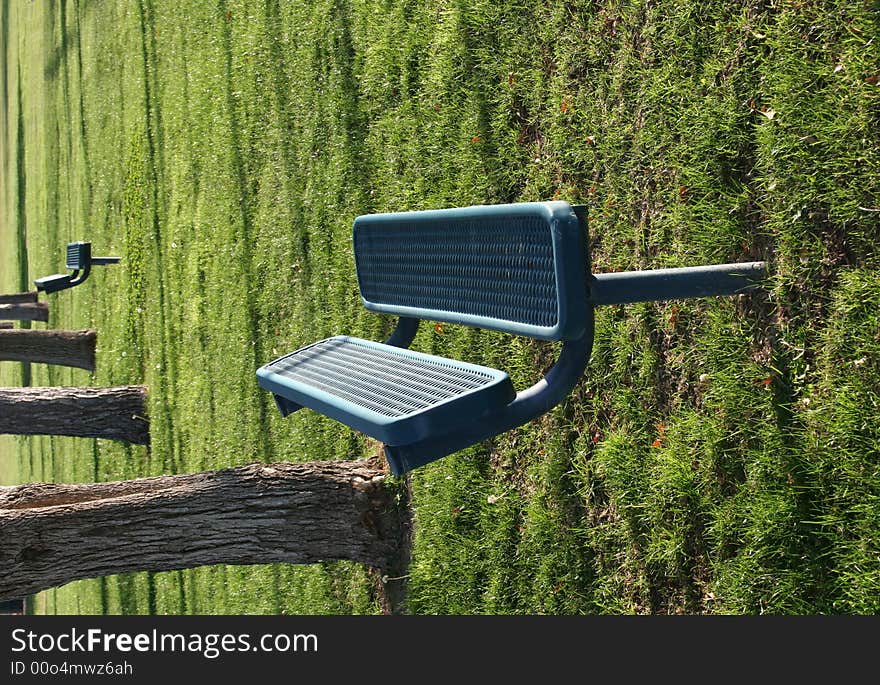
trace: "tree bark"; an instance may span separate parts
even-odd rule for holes
[[[383,462],[376,460],[259,464],[197,474],[165,476],[110,483],[74,485],[32,484],[0,488],[0,599],[19,597],[79,579],[136,571],[166,571],[213,564],[313,563],[328,560],[352,560],[380,569],[392,568],[398,555],[406,518],[393,490],[385,487]]]
[[[38,302],[38,291],[32,291],[30,292],[7,294],[0,294],[0,304],[15,304],[34,303]]]
[[[0,331],[0,361],[16,361],[67,366],[95,371],[95,360],[96,332],[92,330],[69,331],[63,330],[42,330],[20,329]]]
[[[48,303],[44,302],[39,302],[35,303],[11,304],[0,304],[0,319],[11,320],[21,320],[47,322],[49,313]]]
[[[149,426],[146,417],[146,388],[142,386],[122,386],[118,387],[52,387],[0,388],[0,433],[24,435],[57,435],[114,439],[136,444],[149,444]]]

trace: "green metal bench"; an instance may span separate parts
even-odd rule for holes
[[[325,339],[272,361],[257,371],[259,385],[273,394],[279,409],[285,416],[306,406],[383,442],[391,470],[396,476],[532,420],[562,401],[582,376],[592,347],[595,305],[731,294],[748,291],[765,275],[764,262],[596,275],[590,274],[585,208],[558,201],[485,206],[359,216],[354,221],[353,242],[357,276],[363,303],[369,311],[400,316],[396,329],[384,344],[343,335]],[[505,371],[408,350],[421,319],[462,324],[540,339],[563,341],[558,361],[540,382],[517,393]]]
[[[56,274],[36,279],[35,284],[38,290],[48,294],[79,285],[87,279],[91,271],[91,267],[97,265],[105,265],[120,262],[120,257],[92,257],[91,252],[91,244],[87,242],[78,242],[68,243],[67,250],[66,268],[72,270],[72,274]]]

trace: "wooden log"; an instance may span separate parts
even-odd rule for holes
[[[138,571],[165,571],[214,564],[314,563],[332,560],[349,560],[390,572],[399,553],[405,525],[405,513],[396,501],[394,489],[386,487],[384,465],[377,460],[257,464],[201,473],[163,476],[111,483],[57,485],[33,483],[0,489],[0,599],[20,597],[78,579]]]
[[[79,437],[114,439],[136,444],[149,444],[149,425],[146,415],[146,389],[143,385],[114,387],[0,387],[0,433],[20,435],[59,435]]]
[[[0,320],[21,320],[47,322],[49,314],[48,302],[38,302],[36,303],[10,304],[0,304]]]
[[[19,304],[34,303],[38,302],[38,291],[32,291],[30,292],[7,294],[0,294],[0,304]]]
[[[96,332],[92,330],[20,330],[0,330],[0,361],[14,361],[30,363],[41,363],[79,368],[95,371]]]

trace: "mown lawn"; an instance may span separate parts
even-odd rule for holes
[[[3,171],[0,277],[3,292],[30,289],[33,278],[59,271],[68,240],[91,240],[96,253],[122,255],[121,264],[98,269],[84,286],[50,296],[51,327],[98,329],[97,373],[51,367],[0,366],[3,384],[148,384],[152,449],[91,440],[2,438],[3,481],[92,481],[218,468],[251,462],[365,457],[375,450],[363,437],[310,411],[282,420],[253,374],[262,362],[337,332],[381,340],[394,322],[360,307],[350,242],[351,220],[361,213],[551,199],[589,205],[592,266],[596,272],[767,259],[772,273],[765,290],[750,296],[601,308],[589,371],[569,400],[538,421],[413,472],[411,480],[415,533],[408,611],[415,613],[877,613],[880,607],[880,6],[871,0],[788,1],[518,2],[155,0],[0,2],[0,161]],[[349,563],[310,566],[218,567],[82,581],[39,595],[34,610],[63,613],[371,613],[380,609],[368,572]],[[536,380],[552,361],[555,346],[446,324],[422,326],[413,348],[505,369],[520,388]]]

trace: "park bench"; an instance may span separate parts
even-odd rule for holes
[[[266,364],[257,371],[259,385],[272,393],[284,417],[305,406],[381,441],[392,473],[398,475],[530,421],[562,402],[583,374],[592,348],[595,305],[733,294],[750,290],[765,275],[764,262],[606,274],[590,274],[585,208],[552,201],[357,216],[353,228],[354,263],[363,304],[369,311],[400,316],[392,335],[383,343],[342,335],[316,342]],[[557,362],[542,379],[529,388],[516,392],[507,373],[487,367],[409,350],[420,319],[455,323],[563,343]]]
[[[72,274],[56,274],[36,279],[35,283],[38,290],[48,294],[79,285],[88,278],[92,266],[116,263],[120,261],[120,257],[92,257],[91,252],[91,242],[68,242],[67,251],[66,268],[72,270]]]

